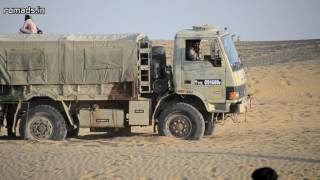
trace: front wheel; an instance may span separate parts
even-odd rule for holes
[[[204,120],[202,115],[197,109],[190,105],[185,103],[177,103],[172,105],[163,111],[160,115],[158,125],[158,131],[160,135],[168,136],[172,136],[178,138],[196,140],[200,139],[204,135],[205,125]]]
[[[19,132],[20,130],[20,135],[23,139],[38,140],[50,139],[51,140],[62,140],[66,137],[67,131],[66,124],[64,119],[60,112],[51,106],[47,105],[39,105],[29,110],[31,111],[21,120],[20,125]]]

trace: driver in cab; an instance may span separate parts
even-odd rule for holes
[[[191,60],[200,60],[200,42],[198,41],[196,42],[189,48],[188,55],[188,59]]]

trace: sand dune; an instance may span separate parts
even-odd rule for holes
[[[270,43],[260,44],[258,50],[268,54],[276,59],[270,62],[257,62],[259,58],[263,59],[263,55],[254,52],[251,48],[257,47],[257,44],[244,44],[248,50],[244,51],[238,44],[244,58],[251,52],[255,55],[245,61],[247,68],[248,91],[253,95],[252,106],[245,122],[243,114],[234,121],[230,119],[223,124],[217,125],[216,133],[211,137],[205,137],[199,141],[187,141],[158,136],[152,132],[152,127],[135,128],[132,137],[111,137],[103,133],[89,134],[87,129],[82,129],[79,137],[59,142],[49,141],[39,142],[15,140],[7,140],[2,135],[0,142],[0,179],[140,179],[249,179],[254,169],[264,166],[272,166],[279,174],[281,179],[320,179],[320,87],[319,83],[320,75],[320,56],[317,57],[313,54],[307,54],[292,61],[282,61],[280,54],[285,54],[279,47],[290,47],[303,52],[306,48],[311,53],[317,48],[320,53],[320,47],[312,42],[294,42]],[[172,61],[172,41],[156,41],[157,44],[163,44],[169,49],[168,56]],[[269,47],[276,47],[273,51],[265,52]]]

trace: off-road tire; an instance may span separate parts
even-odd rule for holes
[[[205,126],[204,120],[202,114],[195,108],[191,105],[184,103],[177,103],[171,105],[167,108],[162,111],[159,117],[158,126],[158,131],[160,135],[165,136],[171,136],[184,139],[192,140],[196,140],[201,139],[204,134]]]
[[[62,115],[58,110],[53,107],[49,105],[39,105],[29,110],[29,111],[28,115],[25,115],[20,122],[20,126],[19,131],[20,135],[23,139],[34,140],[41,140],[45,139],[56,140],[61,140],[65,139],[67,133],[66,124],[64,119]],[[42,124],[41,125],[45,124],[45,127],[50,126],[52,127],[46,129],[50,129],[50,133],[44,137],[37,137],[36,133],[38,133],[35,131],[42,131],[38,129],[43,129],[43,127],[38,124]],[[35,125],[39,125],[36,129]],[[33,125],[34,129],[30,127]]]

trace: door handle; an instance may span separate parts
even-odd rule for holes
[[[184,84],[191,84],[191,80],[184,80]]]

